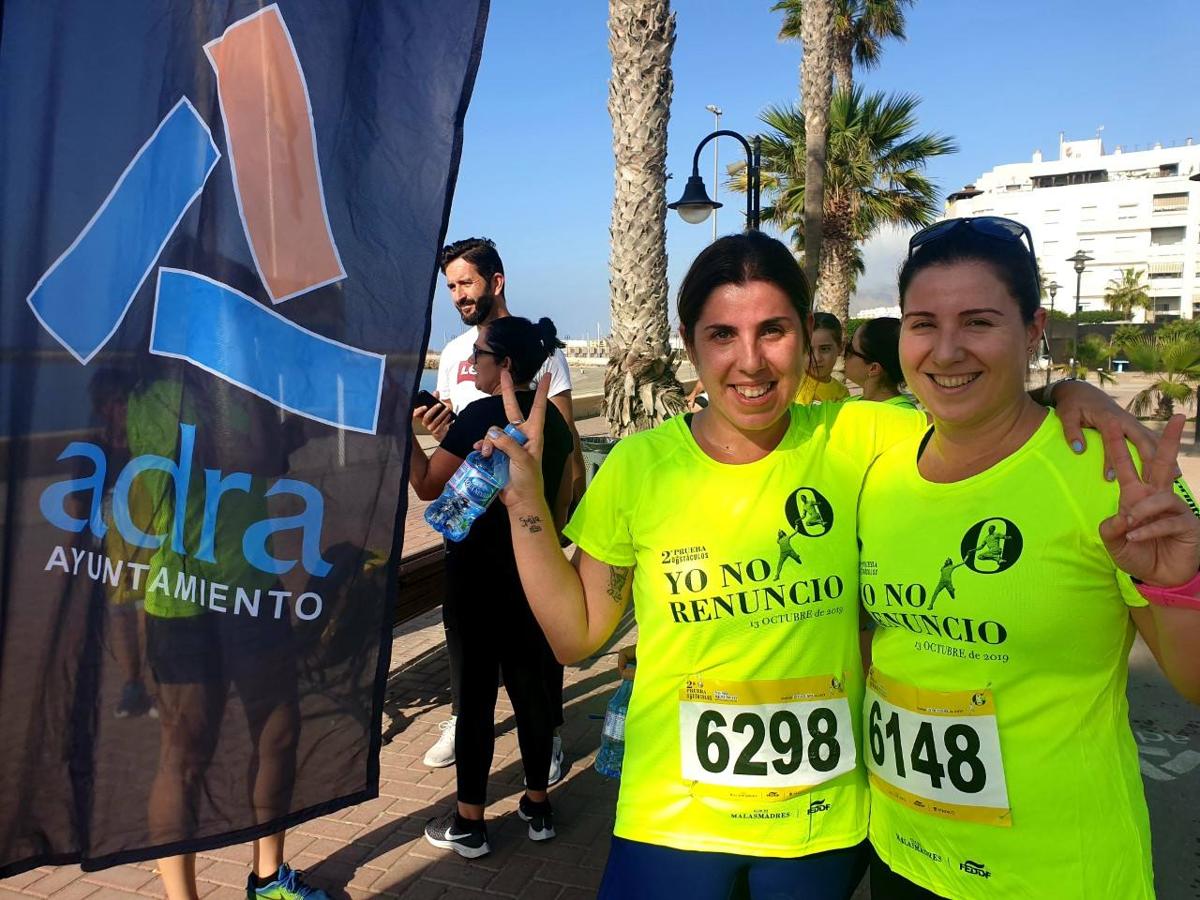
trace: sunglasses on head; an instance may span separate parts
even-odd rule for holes
[[[960,228],[966,228],[978,234],[1001,241],[1021,244],[1028,250],[1033,267],[1036,281],[1040,288],[1041,281],[1031,233],[1027,227],[1021,223],[1011,219],[995,216],[980,216],[949,219],[938,222],[923,229],[912,236],[909,243],[909,259],[920,248],[945,237]]]

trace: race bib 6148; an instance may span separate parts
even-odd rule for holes
[[[868,678],[864,704],[865,745],[871,787],[922,813],[947,818],[1008,827],[1012,824],[993,696],[989,690],[946,692],[927,691],[889,678],[873,670]]]

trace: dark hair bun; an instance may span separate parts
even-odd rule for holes
[[[541,317],[536,324],[537,331],[542,344],[548,356],[553,354],[554,350],[561,348],[565,346],[563,342],[557,339],[557,329],[552,320],[546,317]]]

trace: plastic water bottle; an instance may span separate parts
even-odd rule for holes
[[[625,722],[629,703],[633,688],[633,678],[624,678],[608,704],[602,730],[601,745],[595,761],[595,768],[601,775],[619,780],[621,775],[625,742]],[[634,664],[630,663],[628,668],[633,670]]]
[[[447,483],[440,496],[425,509],[425,518],[429,525],[449,539],[458,542],[465,538],[474,522],[482,515],[509,480],[509,461],[506,455],[494,448],[491,457],[485,457],[478,451],[471,452]],[[517,426],[509,424],[503,431],[523,446],[527,439]]]

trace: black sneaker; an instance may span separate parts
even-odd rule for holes
[[[425,826],[424,834],[427,841],[433,846],[444,849],[451,849],[465,858],[477,858],[491,853],[485,824],[481,821],[463,819],[453,810],[442,816],[430,819]]]
[[[519,802],[518,815],[524,821],[529,823],[528,835],[531,840],[538,841],[550,840],[556,836],[553,823],[553,813],[549,800],[539,803],[532,802],[527,794],[523,794]]]

